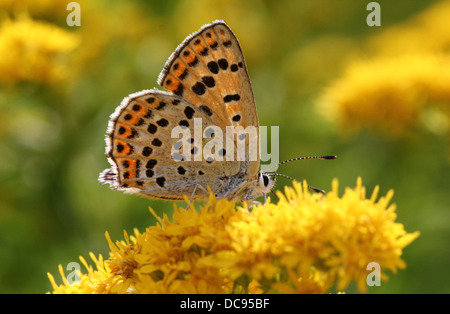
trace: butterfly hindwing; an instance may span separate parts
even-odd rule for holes
[[[109,183],[113,189],[123,190],[127,192],[142,194],[153,198],[170,199],[182,199],[183,195],[191,195],[196,185],[209,186],[214,189],[215,180],[211,182],[210,177],[217,178],[233,175],[239,171],[239,162],[233,161],[222,164],[218,167],[214,167],[213,162],[219,162],[216,155],[210,157],[201,150],[211,140],[208,136],[208,128],[216,125],[205,112],[194,106],[179,96],[156,90],[148,90],[127,96],[111,117],[106,140],[107,144],[106,153],[112,168],[104,171],[99,178],[102,183]],[[204,191],[200,189],[196,195],[200,196]],[[172,133],[172,130],[185,132],[187,133]],[[217,152],[223,154],[227,152]]]

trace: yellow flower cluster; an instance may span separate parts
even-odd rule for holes
[[[369,61],[354,62],[347,70],[343,78],[335,82],[326,92],[321,101],[323,106],[321,112],[331,118],[337,118],[343,130],[350,133],[358,130],[363,127],[379,131],[390,136],[397,137],[405,135],[421,123],[427,110],[431,106],[443,114],[443,108],[450,105],[450,87],[448,83],[450,79],[450,56],[432,54],[416,55],[411,54],[398,57],[377,58]]]
[[[395,205],[389,205],[393,191],[377,200],[378,187],[367,200],[360,178],[354,189],[347,188],[343,196],[339,198],[337,179],[332,183],[332,191],[325,196],[309,192],[306,183],[294,183],[293,188],[287,187],[284,195],[278,191],[279,202],[255,206],[251,211],[245,206],[236,208],[234,203],[224,200],[217,200],[212,196],[200,210],[175,208],[172,223],[166,216],[158,218],[159,224],[148,228],[143,234],[135,230],[134,237],[125,236],[125,241],[118,241],[114,244],[107,234],[111,251],[109,259],[105,261],[90,254],[98,270],[94,270],[81,258],[87,269],[87,274],[79,274],[81,279],[77,285],[69,285],[60,266],[63,285],[57,285],[53,276],[49,274],[54,293],[310,293],[326,293],[336,285],[339,290],[345,289],[351,281],[356,281],[360,291],[366,291],[367,264],[374,261],[381,266],[381,280],[387,280],[386,271],[395,272],[406,265],[401,258],[402,250],[418,236],[418,232],[407,234],[402,224],[396,222]]]
[[[23,0],[19,1],[15,0],[0,0],[0,11],[6,12],[14,14],[20,14],[23,12],[27,12],[34,17],[38,16],[41,18],[45,17],[52,20],[65,19],[68,12],[66,9],[67,5],[70,1],[46,0]],[[76,1],[79,2],[80,0]]]
[[[106,1],[88,1],[82,0],[76,1],[80,6],[79,16],[81,23],[80,27],[69,27],[66,20],[69,14],[76,13],[72,7],[67,7],[69,2],[54,0],[41,0],[37,1],[27,0],[22,1],[0,0],[0,50],[2,54],[0,60],[0,84],[9,85],[15,85],[22,82],[30,82],[53,85],[62,81],[65,89],[81,74],[90,74],[91,65],[96,65],[107,49],[124,40],[130,45],[146,37],[156,21],[149,19],[138,4],[126,2],[113,3]],[[125,28],[117,20],[130,21]]]
[[[380,35],[369,41],[368,46],[373,56],[367,59],[355,61],[349,65],[346,72],[326,89],[319,102],[320,112],[339,123],[344,132],[351,133],[363,128],[375,130],[395,138],[408,136],[415,129],[425,128],[440,135],[447,135],[450,129],[450,85],[446,83],[450,78],[450,55],[448,49],[450,42],[450,21],[448,17],[450,10],[450,1],[443,1],[435,4],[410,21],[387,29]]]
[[[52,24],[33,20],[26,16],[16,20],[4,20],[0,27],[0,51],[2,51],[2,56],[0,59],[0,83],[4,84],[6,83],[11,84],[26,81],[30,81],[42,83],[53,82],[65,77],[69,67],[68,56],[80,43],[80,38],[76,35],[69,32]]]

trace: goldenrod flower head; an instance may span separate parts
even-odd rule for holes
[[[432,4],[415,16],[402,23],[389,27],[384,31],[370,40],[368,44],[370,50],[375,50],[378,54],[395,56],[401,54],[436,52],[434,53],[447,52],[450,45],[450,20],[448,17],[450,13],[450,1],[446,1],[438,1]]]
[[[0,10],[10,13],[15,14],[19,14],[23,12],[28,12],[32,16],[46,17],[55,20],[65,19],[67,15],[68,11],[66,9],[69,2],[56,0],[19,0],[21,1],[13,0],[0,0]]]
[[[279,201],[276,205],[270,202],[254,207],[251,211],[245,206],[236,208],[234,203],[224,200],[217,201],[212,195],[206,204],[197,211],[192,206],[187,210],[175,208],[172,222],[165,215],[160,219],[151,208],[151,211],[159,220],[158,226],[150,226],[143,234],[136,230],[131,238],[125,232],[125,241],[112,242],[107,233],[111,252],[108,260],[98,259],[91,255],[97,267],[96,272],[82,260],[88,270],[88,274],[82,274],[79,286],[69,285],[60,268],[64,284],[58,286],[53,277],[48,274],[55,293],[219,293],[242,292],[258,293],[265,292],[292,293],[327,293],[336,283],[339,290],[344,290],[351,281],[356,281],[360,291],[366,291],[367,264],[374,261],[382,267],[381,280],[387,280],[386,271],[394,272],[406,266],[401,258],[402,250],[418,236],[418,232],[408,234],[401,224],[396,222],[395,205],[389,205],[393,191],[377,200],[378,187],[367,200],[360,178],[355,189],[348,188],[342,197],[338,197],[338,184],[336,179],[332,185],[332,191],[325,196],[309,192],[306,183],[294,183],[294,187],[286,187],[284,195],[278,191]]]
[[[412,54],[394,57],[379,57],[371,60],[355,62],[348,67],[344,76],[332,84],[325,92],[320,101],[320,112],[326,115],[333,120],[337,120],[345,132],[353,132],[363,128],[373,129],[394,137],[403,136],[419,125],[427,108],[432,106],[437,109],[447,107],[450,103],[450,85],[445,83],[450,81],[450,57],[442,54]]]
[[[408,137],[414,129],[425,128],[439,135],[448,135],[450,131],[450,92],[450,58],[448,48],[450,44],[450,1],[441,1],[434,4],[416,16],[405,22],[388,28],[368,41],[365,55],[369,55],[368,59],[354,61],[348,65],[345,73],[327,88],[317,104],[320,112],[339,124],[343,132],[352,133],[363,128],[376,131],[394,138]]]
[[[68,55],[79,45],[80,41],[77,35],[68,32],[52,24],[33,20],[26,16],[23,16],[17,20],[4,20],[0,27],[0,50],[2,53],[0,60],[0,83],[5,83],[12,84],[24,81],[29,81],[43,83],[51,83],[66,77],[69,70]]]

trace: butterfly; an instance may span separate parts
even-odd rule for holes
[[[239,147],[249,148],[253,142],[259,145],[259,125],[254,97],[242,50],[236,37],[228,26],[221,19],[209,24],[205,25],[185,39],[170,56],[158,78],[157,83],[170,92],[155,89],[145,90],[132,94],[125,98],[110,117],[106,138],[106,155],[112,167],[100,173],[99,180],[101,184],[109,184],[112,189],[141,195],[151,198],[169,200],[183,200],[185,196],[190,196],[191,201],[209,198],[208,186],[217,198],[238,201],[250,201],[271,191],[277,176],[259,171],[260,163],[259,154],[251,156],[250,149],[244,149],[240,159],[237,154]],[[215,150],[208,156],[203,150],[213,138],[219,138],[219,133],[226,134],[227,145],[215,146]],[[185,138],[173,137],[173,131],[177,128],[192,135],[201,128],[203,134]],[[254,133],[227,134],[229,127],[254,128]],[[225,160],[220,157],[232,157]]]

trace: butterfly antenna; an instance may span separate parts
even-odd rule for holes
[[[273,189],[271,189],[271,193],[276,197],[278,201],[280,200],[279,197],[278,197]]]
[[[283,161],[274,166],[270,168],[267,172],[269,172],[273,169],[279,167],[279,166],[289,162],[300,160],[313,159],[322,159],[324,160],[335,159],[338,157],[335,155],[326,155],[322,156],[318,156],[300,157],[294,158]]]
[[[287,175],[276,173],[271,173],[271,175],[282,177],[289,179],[292,181],[298,181],[292,177],[291,177]],[[308,185],[308,189],[309,188],[314,191],[320,193],[325,194],[325,191],[321,189],[316,188],[312,186]],[[275,192],[274,194],[272,189],[272,192],[275,196]]]

